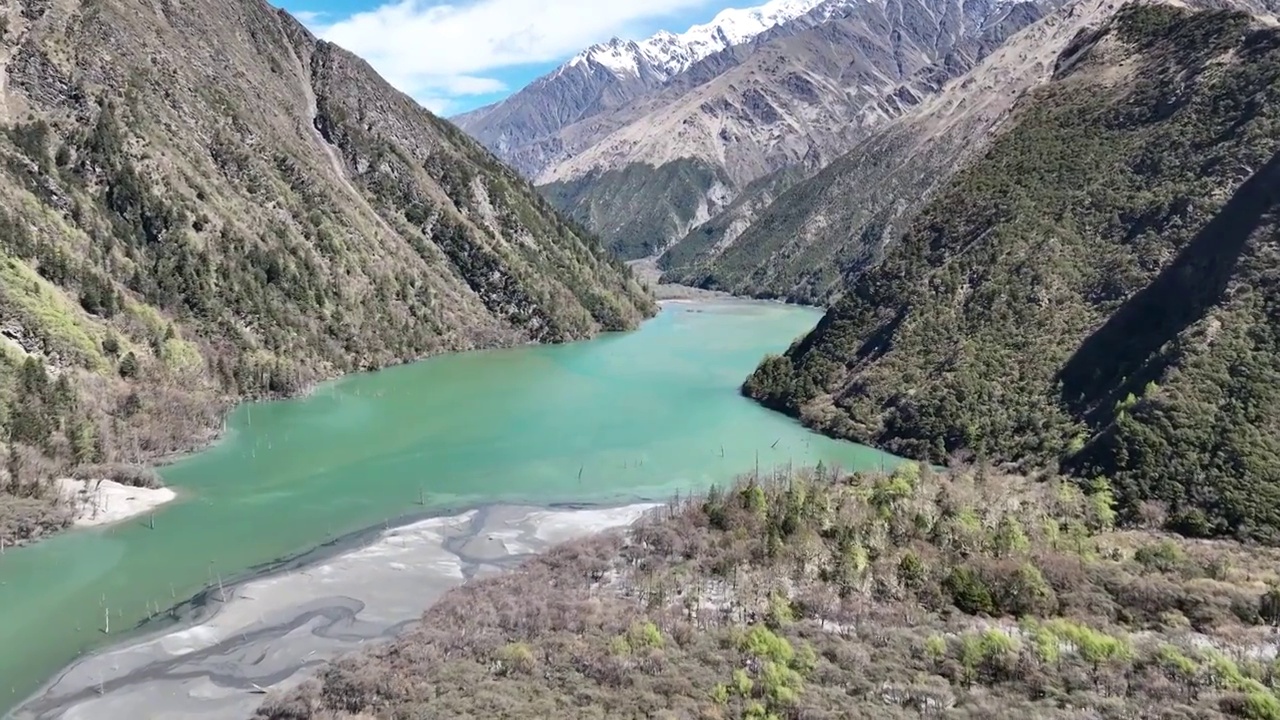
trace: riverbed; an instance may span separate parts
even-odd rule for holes
[[[819,320],[818,311],[773,303],[718,300],[668,304],[639,330],[578,343],[451,355],[325,384],[303,399],[239,407],[228,419],[228,430],[220,444],[161,471],[179,498],[146,519],[101,528],[76,530],[0,557],[0,708],[10,709],[83,653],[161,630],[170,610],[205,589],[238,585],[272,568],[274,563],[369,528],[387,529],[432,515],[448,515],[500,503],[545,506],[555,503],[620,504],[664,500],[677,492],[698,492],[752,469],[816,463],[866,469],[894,459],[865,447],[821,437],[740,397],[738,386],[766,353],[780,352]]]
[[[514,506],[488,506],[458,515],[427,519],[380,533],[370,542],[333,556],[239,584],[220,586],[177,609],[185,621],[170,630],[86,657],[60,673],[43,691],[16,711],[16,720],[105,720],[219,718],[250,718],[266,691],[283,691],[308,678],[314,668],[371,643],[391,639],[445,592],[467,580],[506,570],[530,555],[570,539],[631,524],[659,505],[638,504],[614,508],[549,510]]]

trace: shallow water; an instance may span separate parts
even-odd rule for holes
[[[758,455],[761,468],[822,462],[849,468],[870,468],[894,459],[868,448],[821,437],[740,397],[737,387],[766,352],[779,352],[818,321],[816,310],[774,304],[721,301],[670,305],[638,331],[572,344],[452,355],[326,384],[305,399],[241,406],[228,418],[228,435],[214,448],[161,470],[167,482],[179,491],[179,500],[156,514],[154,531],[142,519],[99,530],[79,530],[0,556],[0,709],[10,709],[77,654],[117,639],[157,607],[164,609],[205,587],[355,530],[409,514],[439,507],[457,508],[491,502],[613,502],[666,498],[677,492],[697,491],[752,469]],[[105,610],[110,611],[111,636],[102,632]]]

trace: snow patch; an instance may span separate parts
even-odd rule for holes
[[[824,4],[832,8],[847,5],[849,0],[772,0],[764,5],[746,8],[728,8],[720,12],[709,23],[693,26],[679,35],[663,30],[639,42],[614,38],[608,42],[591,46],[563,64],[556,74],[578,67],[588,67],[593,64],[606,69],[616,76],[639,76],[643,67],[665,80],[687,69],[699,60],[738,44],[744,43],[772,28],[795,19]]]

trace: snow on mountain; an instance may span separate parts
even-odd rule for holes
[[[827,0],[773,0],[763,5],[745,9],[729,8],[721,11],[708,23],[694,26],[679,35],[664,30],[640,42],[615,38],[608,42],[591,46],[577,55],[561,67],[560,72],[588,63],[593,63],[608,69],[616,75],[639,75],[642,66],[664,78],[677,74],[703,58],[730,47],[747,41],[771,28],[797,18],[815,8]]]

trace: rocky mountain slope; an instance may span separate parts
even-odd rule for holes
[[[994,3],[989,0],[885,0],[881,2],[825,1],[806,13],[695,63],[679,74],[661,81],[628,80],[636,91],[581,120],[558,126],[552,133],[514,148],[493,137],[504,132],[520,134],[515,122],[510,129],[478,128],[469,117],[458,118],[462,126],[485,140],[497,152],[529,170],[555,204],[598,232],[623,257],[639,257],[659,250],[721,212],[756,180],[791,167],[800,169],[799,177],[817,170],[884,121],[900,115],[1001,44],[1010,35],[1034,21],[1057,2]],[[550,85],[539,81],[528,90],[546,105],[558,103]],[[606,72],[595,65],[583,65],[580,72]]]
[[[659,262],[665,281],[753,296],[829,305],[842,289],[842,278],[869,268],[936,189],[988,145],[1023,92],[1050,79],[1056,56],[1081,28],[1101,23],[1122,4],[1119,0],[1075,0],[1012,36],[973,69],[948,83],[940,94],[928,98],[906,114],[883,125],[845,154],[816,173],[804,173],[794,166],[756,181],[719,215],[696,228],[665,251]],[[1188,3],[1199,8],[1231,7],[1273,17],[1275,2],[1198,2]]]
[[[392,89],[361,60],[310,35],[295,19],[259,0],[177,3],[136,0],[9,0],[0,5],[0,89],[0,334],[0,420],[6,441],[0,468],[0,538],[25,537],[62,521],[64,514],[43,512],[50,477],[88,463],[135,463],[200,444],[228,397],[296,392],[317,379],[452,350],[536,341],[562,341],[635,325],[653,306],[623,265],[607,256],[594,238],[556,214],[531,186],[456,129]]]
[[[569,125],[606,112],[655,89],[704,58],[754,38],[774,26],[788,22],[810,10],[822,0],[773,0],[759,7],[743,9],[731,8],[721,11],[709,23],[694,26],[680,34],[663,31],[639,42],[616,38],[583,50],[549,75],[539,78],[505,100],[450,118],[528,177],[538,177],[551,165],[568,157],[553,139],[557,132]]]
[[[759,192],[744,192],[730,209],[699,227],[667,250],[659,260],[666,281],[749,295],[777,298],[812,304],[829,304],[842,288],[842,277],[859,272],[875,262],[889,241],[895,238],[936,188],[988,145],[1023,92],[1050,79],[1057,56],[1082,28],[1099,24],[1119,8],[1120,0],[1080,0],[1064,6],[1017,33],[975,66],[901,117],[887,122],[847,153],[808,178],[789,168],[790,176],[764,178]]]
[[[1058,55],[1051,82],[1031,93],[985,153],[936,192],[877,267],[859,275],[814,332],[759,368],[744,386],[748,394],[821,430],[936,462],[960,451],[1031,468],[1061,463],[1080,476],[1110,478],[1126,513],[1166,516],[1175,529],[1196,534],[1226,533],[1280,543],[1280,437],[1277,290],[1280,190],[1280,28],[1244,13],[1128,5],[1102,28],[1082,32]]]

